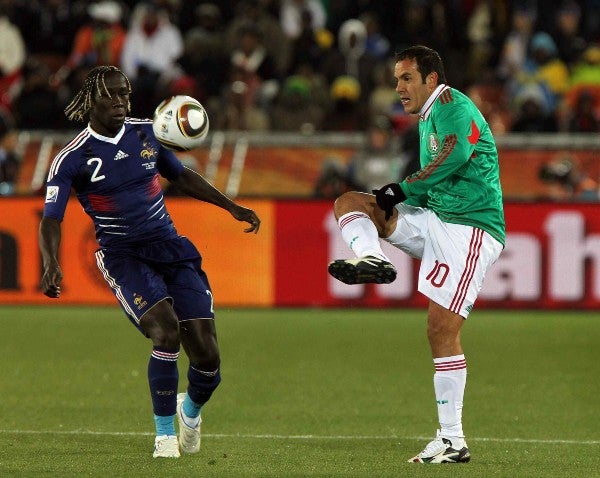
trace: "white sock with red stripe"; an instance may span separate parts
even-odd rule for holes
[[[338,223],[340,227],[342,237],[357,257],[364,257],[370,255],[375,256],[390,262],[383,252],[376,227],[368,215],[362,212],[354,211],[343,215],[339,218]]]
[[[464,437],[462,425],[462,413],[464,394],[466,384],[467,372],[466,363],[464,354],[454,356],[438,358],[434,358],[435,371],[434,378],[434,386],[440,425],[440,435],[450,437]]]

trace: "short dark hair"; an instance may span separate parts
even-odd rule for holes
[[[446,79],[443,62],[438,52],[428,47],[421,45],[416,45],[405,49],[395,55],[396,62],[407,59],[415,59],[417,64],[417,69],[421,74],[423,83],[425,79],[431,72],[436,72],[438,76],[438,84],[447,83]]]

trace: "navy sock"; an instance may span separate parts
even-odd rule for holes
[[[152,352],[148,366],[148,377],[154,413],[155,417],[161,417],[158,421],[155,419],[157,431],[157,435],[175,435],[174,421],[174,417],[176,413],[176,401],[178,382],[178,373],[177,362],[179,350],[169,350],[154,346]]]
[[[221,380],[220,371],[218,368],[213,371],[202,371],[190,365],[188,369],[188,383],[187,393],[189,397],[199,409],[209,400],[212,394],[219,384]]]

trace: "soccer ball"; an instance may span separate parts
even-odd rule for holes
[[[207,113],[201,103],[192,97],[184,95],[177,95],[166,99],[159,104],[154,113],[152,125],[154,134],[160,143],[167,148],[174,151],[188,151],[199,146],[207,136],[209,129],[209,121]]]

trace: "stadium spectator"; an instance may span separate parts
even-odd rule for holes
[[[503,81],[507,81],[515,77],[523,67],[526,61],[528,54],[528,48],[534,29],[536,17],[536,10],[530,4],[526,3],[520,5],[516,5],[512,14],[511,19],[512,27],[504,39],[499,53],[499,57],[497,65],[497,73],[499,78]]]
[[[578,60],[587,46],[587,42],[581,34],[580,22],[581,18],[581,10],[578,4],[573,0],[566,0],[560,7],[557,12],[555,18],[555,28],[551,36],[555,39],[558,52],[558,57],[571,69]]]
[[[280,92],[273,105],[271,113],[271,123],[273,131],[292,131],[310,134],[321,129],[325,114],[325,110],[321,107],[316,99],[313,95],[312,86],[309,79],[299,75],[291,75],[286,79]]]
[[[397,53],[395,71],[397,89],[407,113],[419,116],[420,157],[423,168],[401,182],[393,182],[373,191],[373,195],[357,192],[344,194],[334,202],[334,211],[344,240],[356,257],[336,260],[329,264],[328,271],[335,278],[347,284],[394,282],[397,274],[395,268],[382,250],[380,238],[415,258],[421,259],[419,270],[419,291],[428,297],[428,337],[435,367],[434,384],[440,427],[436,438],[408,462],[423,463],[456,463],[470,461],[470,456],[462,425],[462,408],[467,375],[466,362],[460,339],[460,331],[474,304],[488,269],[498,258],[504,246],[505,229],[497,152],[492,135],[484,118],[467,96],[447,85],[442,60],[436,51],[423,46],[415,46]]]
[[[373,71],[374,87],[369,93],[369,111],[372,118],[382,115],[388,115],[392,110],[393,106],[399,99],[392,82],[393,76],[393,68],[388,61],[384,63],[378,63]]]
[[[597,104],[598,102],[591,91],[585,89],[581,89],[576,99],[574,109],[568,109],[566,121],[566,132],[589,133],[596,133],[600,132],[600,108]]]
[[[193,77],[202,93],[201,101],[206,97],[207,104],[211,102],[210,98],[214,98],[220,96],[222,85],[227,80],[228,68],[228,57],[224,50],[225,41],[224,36],[224,25],[222,21],[221,11],[218,5],[214,3],[199,4],[195,11],[196,23],[184,34],[184,52],[180,62],[185,71]]]
[[[246,71],[233,65],[230,70],[228,81],[225,84],[221,97],[221,102],[218,109],[213,112],[215,119],[216,128],[222,130],[247,131],[266,131],[270,129],[270,122],[268,113],[255,102],[255,93],[247,81],[247,75]]]
[[[390,48],[390,40],[384,36],[381,31],[379,17],[375,11],[365,11],[358,19],[364,24],[366,31],[366,39],[365,44],[366,52],[381,62],[386,62]]]
[[[378,63],[377,59],[366,51],[367,30],[362,22],[356,19],[350,19],[343,23],[338,32],[336,44],[323,59],[322,71],[331,85],[339,76],[347,76],[355,78],[360,86],[360,95],[357,100],[364,109],[367,105],[369,93],[374,89],[374,78],[373,71]]]
[[[32,55],[53,61],[62,60],[56,69],[64,63],[65,57],[72,48],[73,41],[79,27],[84,19],[79,13],[75,2],[68,0],[29,0],[25,2],[21,2],[20,7],[15,19],[24,37],[28,53]]]
[[[565,100],[563,105],[568,109],[573,108],[580,94],[584,90],[591,94],[594,99],[595,109],[600,110],[600,45],[590,45],[583,53],[578,62],[574,65],[571,76],[569,88],[565,95]]]
[[[6,108],[10,110],[13,102],[18,95],[21,85],[22,69],[26,59],[26,49],[22,34],[17,25],[12,22],[8,15],[8,11],[3,8],[0,11],[0,108]]]
[[[357,185],[350,183],[346,166],[341,159],[334,157],[329,157],[324,160],[319,176],[317,178],[313,191],[313,197],[319,199],[335,199],[343,194],[357,189]]]
[[[282,0],[280,10],[280,18],[282,29],[288,38],[295,39],[299,37],[303,29],[306,18],[310,19],[311,25],[313,31],[318,31],[325,28],[327,23],[326,9],[320,0]]]
[[[6,196],[13,195],[16,191],[16,182],[18,178],[21,160],[16,151],[16,132],[14,128],[14,121],[10,112],[3,107],[0,111],[0,196]]]
[[[600,200],[600,188],[597,182],[590,177],[582,168],[577,159],[568,154],[561,153],[557,157],[542,165],[539,171],[539,178],[547,185],[546,198],[561,201],[567,200],[590,201],[596,201]]]
[[[48,79],[51,75],[51,71],[48,65],[35,57],[29,57],[23,69],[23,83],[19,96],[15,99],[13,111],[18,129],[62,129],[68,126],[63,110],[64,106],[59,93],[56,88],[52,87]]]
[[[280,87],[278,74],[273,57],[269,54],[260,31],[253,23],[247,23],[237,31],[239,35],[237,44],[230,56],[230,65],[243,75],[243,80],[246,84],[248,89],[246,93],[249,100],[267,112]]]
[[[334,79],[330,87],[331,105],[326,115],[323,125],[324,131],[336,131],[347,132],[364,130],[367,126],[369,121],[367,109],[360,103],[361,89],[359,82],[354,77],[346,75],[342,75]]]
[[[554,41],[548,33],[538,32],[533,35],[530,45],[530,52],[523,67],[507,84],[509,97],[516,98],[520,97],[523,90],[538,89],[543,97],[543,109],[548,112],[555,112],[562,97],[569,85],[569,71],[565,63],[557,56],[558,52]]]
[[[235,49],[239,48],[239,41],[241,32],[247,29],[248,25],[252,25],[259,33],[262,45],[267,51],[268,55],[272,59],[277,76],[282,77],[287,74],[289,69],[291,52],[290,40],[283,31],[278,18],[270,11],[266,7],[266,2],[259,0],[241,0],[237,6],[236,14],[227,25],[225,31],[225,50],[229,55]]]
[[[290,71],[294,71],[301,64],[311,64],[317,69],[321,69],[321,65],[323,58],[333,42],[333,35],[328,31],[323,29],[319,30],[314,29],[310,11],[305,9],[302,13],[302,28],[298,36],[291,40],[291,52]]]
[[[585,12],[582,19],[582,32],[584,37],[588,43],[596,43],[600,41],[600,0],[582,0],[582,11]]]
[[[559,128],[558,120],[554,111],[548,109],[545,102],[545,98],[542,91],[534,85],[529,88],[525,88],[520,91],[515,101],[517,108],[514,120],[511,126],[511,131],[516,132],[538,133],[551,132],[557,132]]]
[[[321,73],[319,68],[311,63],[300,63],[292,74],[298,76],[307,80],[310,85],[311,95],[311,100],[325,111],[328,111],[331,104],[330,87],[325,78]]]
[[[97,3],[92,3],[86,8],[90,21],[81,26],[77,31],[71,51],[66,63],[50,79],[52,86],[56,88],[64,83],[72,72],[80,68],[90,69],[94,66],[112,64],[119,64],[125,38],[125,31],[121,23],[123,13],[121,5],[117,2],[112,0],[103,0]],[[75,84],[74,89],[80,88],[80,84]]]
[[[179,28],[170,21],[168,11],[159,4],[152,2],[141,2],[134,9],[127,32],[121,58],[121,63],[124,73],[131,79],[133,87],[137,93],[132,99],[132,110],[137,116],[150,117],[158,103],[168,95],[171,82],[182,76],[184,72],[177,62],[184,52],[183,38]]]
[[[148,374],[156,432],[153,457],[177,458],[181,452],[198,453],[200,445],[200,411],[220,382],[220,361],[214,322],[213,300],[207,277],[201,268],[202,257],[190,241],[177,233],[165,206],[158,175],[163,176],[193,198],[215,205],[229,212],[233,218],[251,224],[244,232],[258,232],[260,221],[254,211],[240,206],[222,194],[199,175],[181,164],[175,155],[157,142],[149,120],[129,118],[131,86],[127,77],[115,66],[100,66],[91,70],[82,87],[65,110],[70,121],[89,121],[88,126],[56,156],[50,167],[44,211],[39,228],[39,243],[43,261],[42,292],[50,298],[60,298],[62,274],[58,256],[63,218],[72,187],[94,224],[99,248],[96,254],[97,263],[128,318],[152,343]],[[179,378],[177,364],[181,345],[189,358],[187,393],[177,394]],[[179,442],[175,430],[175,415],[179,421]],[[114,399],[118,403],[118,393],[113,389]]]
[[[350,160],[347,173],[349,178],[349,182],[355,185],[355,189],[364,192],[370,192],[392,182],[399,182],[403,177],[405,162],[400,150],[399,139],[394,133],[391,121],[386,116],[380,116],[373,119],[366,133],[366,142],[363,148],[353,154]]]
[[[432,10],[428,1],[418,0],[409,0],[405,2],[407,7],[402,13],[397,24],[394,29],[394,33],[391,41],[399,50],[411,44],[430,44],[438,46],[440,37],[443,36],[446,29],[445,22],[443,24],[437,23],[434,27],[434,22],[442,21],[446,18],[442,15],[434,16]],[[440,13],[441,4],[437,4],[436,13]]]
[[[476,4],[471,15],[468,17],[466,27],[467,38],[469,43],[468,50],[468,62],[465,75],[465,81],[468,85],[480,80],[484,77],[492,58],[495,53],[495,34],[498,29],[494,22],[495,17],[494,13],[494,2],[483,1]]]
[[[573,66],[573,70],[570,79],[570,87],[600,87],[600,44],[591,44],[583,51],[577,63]]]

